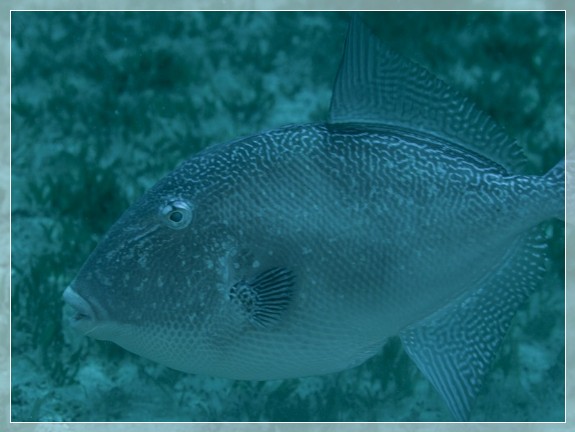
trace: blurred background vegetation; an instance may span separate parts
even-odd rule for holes
[[[12,12],[12,421],[421,421],[452,420],[436,394],[407,357],[397,339],[390,340],[381,353],[358,368],[326,376],[280,381],[258,382],[232,381],[179,373],[133,355],[109,343],[82,338],[67,328],[61,295],[101,236],[130,203],[180,162],[206,146],[289,123],[323,121],[326,117],[333,83],[343,47],[348,21],[346,13]],[[564,138],[564,16],[557,12],[477,13],[367,13],[362,16],[375,33],[394,49],[420,63],[468,95],[522,143],[534,172],[543,173],[562,157]],[[473,412],[472,420],[563,421],[564,412],[564,243],[561,223],[549,223],[550,254],[549,277],[518,315]]]

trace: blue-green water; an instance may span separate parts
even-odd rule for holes
[[[340,59],[348,20],[346,13],[46,13],[18,12],[12,14],[12,327],[12,421],[451,421],[451,417],[439,397],[403,352],[398,340],[391,340],[381,353],[361,366],[338,374],[282,381],[243,382],[188,375],[164,368],[107,343],[81,338],[65,326],[61,294],[104,232],[134,199],[187,156],[209,145],[288,123],[322,121],[327,115],[332,86]],[[364,19],[384,41],[399,52],[423,64],[470,96],[523,144],[534,172],[543,173],[558,161],[563,153],[564,47],[563,13],[366,13]],[[560,224],[549,224],[551,260],[546,282],[519,313],[470,418],[479,421],[562,421],[564,416],[564,342],[563,235]]]

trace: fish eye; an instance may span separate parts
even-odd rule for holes
[[[160,215],[164,224],[170,228],[177,230],[182,229],[188,226],[192,219],[192,208],[190,204],[181,200],[174,200],[163,206],[160,211]]]

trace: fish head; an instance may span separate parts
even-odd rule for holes
[[[200,185],[194,182],[193,170],[201,159],[192,160],[164,178],[129,208],[111,228],[90,256],[64,294],[64,300],[75,312],[71,320],[72,326],[84,334],[97,339],[109,340],[133,352],[164,363],[170,363],[161,357],[174,346],[186,346],[188,361],[190,351],[204,343],[213,344],[221,333],[230,334],[234,328],[233,319],[226,319],[226,295],[221,294],[224,287],[229,286],[229,270],[237,243],[226,214],[219,205],[225,198],[225,192],[208,182]],[[169,350],[157,349],[157,344],[172,343]]]

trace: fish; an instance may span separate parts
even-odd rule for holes
[[[352,15],[327,119],[324,123],[289,125],[208,147],[188,159],[154,185],[123,214],[102,239],[63,294],[66,305],[74,311],[70,325],[91,338],[111,341],[131,352],[182,372],[241,380],[272,380],[327,374],[355,367],[379,352],[389,339],[398,335],[407,354],[436,389],[456,420],[465,422],[515,312],[540,283],[546,272],[545,222],[554,218],[564,220],[564,160],[542,175],[530,174],[520,145],[469,100],[421,66],[388,49],[356,16]]]

